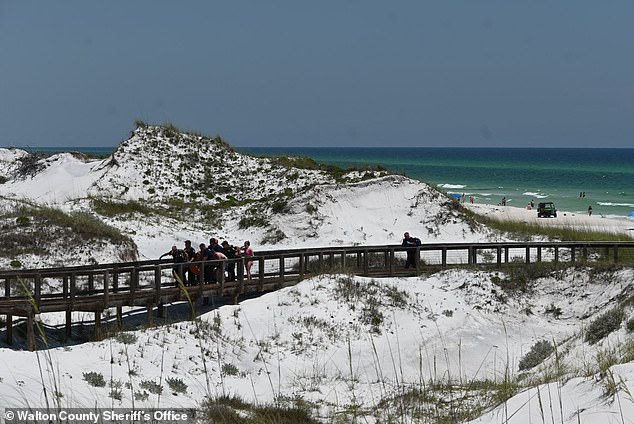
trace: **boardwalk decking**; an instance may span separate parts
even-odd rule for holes
[[[0,271],[0,294],[4,285],[4,296],[0,297],[0,315],[6,315],[6,339],[9,344],[13,343],[14,317],[26,318],[27,348],[31,350],[35,348],[34,322],[38,314],[53,312],[66,312],[65,336],[71,338],[72,312],[80,311],[95,313],[95,339],[101,339],[101,321],[104,311],[114,308],[120,326],[123,307],[146,307],[151,321],[155,307],[161,317],[163,304],[186,301],[190,303],[190,318],[194,317],[194,305],[200,299],[215,296],[231,296],[235,303],[241,295],[275,290],[290,285],[310,276],[325,272],[344,272],[373,277],[409,276],[432,270],[453,267],[502,267],[510,263],[603,261],[632,264],[634,260],[634,242],[515,242],[511,243],[475,243],[427,244],[415,248],[416,268],[404,269],[405,257],[408,249],[400,246],[350,246],[267,251],[255,252],[252,281],[246,279],[243,270],[243,259],[195,263],[203,269],[195,285],[190,286],[176,283],[173,270],[183,276],[188,265],[158,260],[56,268]],[[204,270],[227,265],[233,262],[236,266],[236,281],[226,281],[225,272],[218,272],[216,282],[211,283],[203,281]]]

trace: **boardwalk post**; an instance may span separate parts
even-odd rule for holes
[[[285,256],[281,255],[279,259],[279,277],[280,281],[278,287],[280,288],[284,286],[285,278]]]
[[[154,326],[154,322],[153,307],[154,306],[153,302],[148,301],[146,304],[146,308],[147,322],[148,327],[152,327]]]
[[[97,311],[93,314],[95,314],[95,321],[94,336],[96,341],[100,341],[102,338],[101,319],[102,311]]]
[[[108,307],[109,303],[109,288],[110,282],[109,273],[105,270],[103,277],[103,283],[104,289],[103,287],[104,305],[106,307]]]
[[[395,251],[394,248],[390,248],[389,253],[389,275],[392,276],[394,275],[395,255]],[[386,259],[388,258],[387,253],[386,251]]]
[[[119,274],[117,271],[118,266],[114,266],[112,270],[112,282],[113,292],[115,293],[118,291],[119,287],[119,281],[118,276],[119,278]]]
[[[369,274],[369,252],[367,249],[363,251],[363,272],[364,276],[368,276]]]
[[[537,262],[542,262],[542,248],[543,247],[539,246],[537,248]]]
[[[501,268],[502,258],[502,249],[499,245],[498,247],[497,245],[496,252],[497,268]]]
[[[34,283],[35,287],[34,288],[35,292],[34,296],[37,307],[39,308],[40,301],[41,297],[41,292],[42,278],[40,273],[37,273],[34,278]]]
[[[6,340],[7,344],[12,345],[13,343],[13,320],[11,314],[6,314]],[[10,301],[10,291],[11,293],[10,279],[5,277],[5,297]]]
[[[31,352],[35,350],[35,345],[34,322],[34,311],[31,306],[27,314],[27,349]]]
[[[418,246],[416,247],[415,256],[415,265],[417,276],[420,272],[420,247]]]
[[[13,322],[12,315],[8,314],[6,316],[6,340],[7,344],[12,345],[13,343]]]
[[[154,284],[155,292],[155,302],[157,305],[157,316],[163,319],[164,313],[163,303],[161,301],[161,267],[158,263],[155,268],[155,274],[154,278],[155,278]]]
[[[526,264],[529,264],[531,262],[530,257],[530,246],[527,245],[526,247],[525,260]]]
[[[302,280],[304,279],[305,269],[304,271],[305,265],[305,258],[304,253],[300,253],[299,258],[299,279]]]
[[[263,256],[262,256],[258,258],[258,270],[259,274],[258,281],[258,291],[263,291],[264,284],[265,272],[264,263],[265,261]],[[244,257],[243,259],[242,265],[244,269],[245,264],[244,261]]]
[[[615,264],[618,263],[619,259],[618,252],[618,246],[616,243],[614,246],[614,262]]]
[[[447,266],[447,247],[445,246],[444,245],[441,249],[441,266],[442,268],[446,268]]]
[[[232,300],[234,305],[237,305],[239,296],[241,294],[244,292],[245,279],[244,278],[244,267],[242,266],[243,267],[238,267],[237,273],[236,278],[237,276],[238,285],[234,291],[234,295]],[[238,265],[241,265],[241,262],[237,262]]]

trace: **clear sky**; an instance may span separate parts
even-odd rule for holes
[[[137,118],[151,124],[171,123],[182,130],[222,136],[234,146],[299,146],[634,147],[634,0],[491,1],[413,0],[227,1],[97,0],[0,0],[0,146],[113,146],[127,138]]]

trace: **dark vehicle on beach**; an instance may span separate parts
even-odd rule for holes
[[[540,217],[557,217],[557,212],[555,206],[553,202],[541,202],[538,204],[537,211],[537,216]]]

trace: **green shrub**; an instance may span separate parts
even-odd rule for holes
[[[239,372],[238,368],[234,365],[230,363],[226,363],[222,365],[222,371],[224,375],[233,376],[235,376],[239,374]]]
[[[634,330],[634,318],[632,318],[628,320],[626,324],[626,329],[627,327],[628,332],[633,332]]]
[[[161,394],[163,390],[163,387],[159,384],[153,381],[149,380],[143,380],[140,384],[140,388],[146,390],[151,393],[156,394]]]
[[[138,391],[134,393],[134,399],[140,401],[145,401],[149,398],[149,394],[148,392],[144,390],[143,392]]]
[[[541,363],[545,359],[552,353],[555,349],[554,345],[548,341],[544,340],[540,340],[535,343],[531,348],[529,352],[520,360],[519,365],[519,370],[526,370],[534,367]]]
[[[180,133],[179,129],[175,126],[172,124],[166,124],[163,128],[163,134],[168,138],[173,139],[178,137]]]
[[[592,345],[598,342],[614,331],[619,329],[623,320],[625,319],[625,313],[622,308],[617,307],[597,317],[586,329],[585,340]]]
[[[307,409],[296,406],[292,406],[286,407],[278,405],[251,405],[236,397],[221,396],[215,399],[206,399],[202,404],[202,412],[205,419],[212,423],[239,424],[257,424],[264,423],[287,424],[316,424],[319,422],[311,417]]]
[[[255,215],[242,216],[238,223],[238,227],[241,229],[246,229],[252,227],[264,227],[268,225],[269,221],[265,216],[261,215],[257,215],[253,214]]]
[[[168,386],[172,392],[176,394],[177,393],[186,394],[188,385],[184,383],[182,379],[176,378],[172,378],[168,377],[166,380]]]
[[[21,227],[26,227],[30,226],[31,222],[29,218],[25,216],[19,216],[16,220],[17,225]]]
[[[83,379],[90,385],[94,387],[104,387],[106,386],[106,382],[102,374],[101,373],[93,372],[89,372],[83,373]]]
[[[116,335],[115,338],[120,343],[128,345],[136,343],[137,342],[138,338],[135,334],[131,333],[121,332]]]
[[[283,200],[277,200],[272,203],[271,208],[272,212],[275,213],[281,213],[285,212],[287,206],[287,202]]]
[[[266,233],[261,241],[262,244],[276,244],[283,240],[287,237],[285,233],[281,230],[278,228],[274,228],[276,229],[271,229]]]

